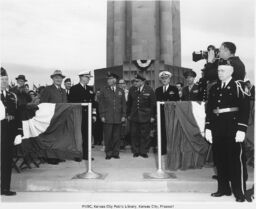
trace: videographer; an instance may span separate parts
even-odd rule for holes
[[[234,71],[232,75],[233,79],[236,80],[244,80],[245,76],[245,67],[243,63],[238,56],[235,56],[236,51],[236,47],[234,43],[230,42],[223,42],[220,47],[218,55],[219,57],[219,61],[217,56],[216,58],[216,56],[215,49],[209,46],[208,49],[208,55],[207,62],[205,66],[205,78],[210,81],[217,79],[217,69],[218,65],[225,64],[230,64],[234,67]]]

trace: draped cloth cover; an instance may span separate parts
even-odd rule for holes
[[[197,102],[169,102],[164,104],[165,118],[166,123],[167,147],[167,164],[166,168],[170,170],[175,170],[179,169],[183,170],[191,168],[202,168],[205,162],[208,149],[209,145],[206,141],[203,136],[205,120],[205,104]]]
[[[36,153],[38,157],[39,156],[49,158],[67,159],[82,158],[82,136],[81,132],[82,110],[81,104],[63,103],[52,104],[46,103],[41,103],[34,117],[26,121],[23,121],[23,131],[25,139],[23,139],[21,144],[23,151],[32,153]]]

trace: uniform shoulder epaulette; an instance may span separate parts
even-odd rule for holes
[[[247,96],[251,96],[250,92],[248,91],[246,91],[245,86],[246,86],[244,81],[240,80],[236,80],[235,82],[237,89],[237,95],[239,98],[239,92],[241,92],[243,97],[246,95]]]

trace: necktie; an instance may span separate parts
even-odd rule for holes
[[[222,88],[223,90],[225,87],[225,83],[224,81]]]
[[[140,88],[138,88],[138,93],[140,93]]]
[[[164,89],[163,91],[165,94],[166,90],[166,86],[164,86]]]
[[[6,96],[6,92],[3,90],[1,90],[1,93],[5,99]]]
[[[114,87],[112,87],[112,90],[115,94],[115,90]]]

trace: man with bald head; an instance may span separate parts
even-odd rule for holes
[[[209,99],[207,104],[206,117],[206,128],[205,135],[207,142],[212,143],[213,157],[214,163],[217,169],[218,177],[218,187],[217,192],[210,194],[214,197],[227,196],[231,196],[231,187],[237,202],[245,202],[246,181],[248,176],[246,168],[244,146],[245,135],[248,123],[249,113],[250,110],[249,97],[245,91],[245,86],[243,82],[237,81],[232,77],[235,68],[231,65],[220,65],[218,68],[218,75],[219,81],[214,85],[212,87],[209,92]]]

